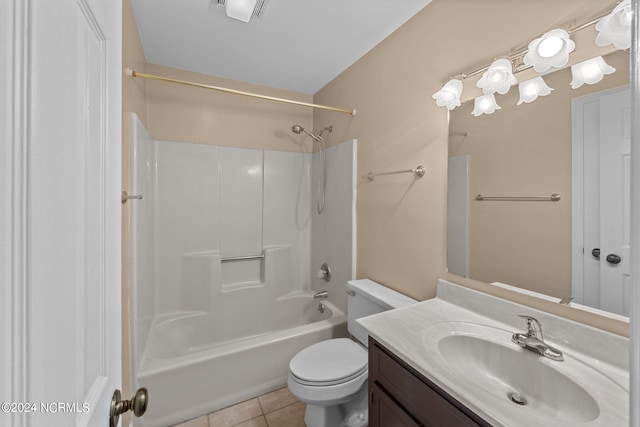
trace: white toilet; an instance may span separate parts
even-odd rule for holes
[[[359,318],[416,303],[417,301],[368,279],[348,281],[349,296],[348,301],[348,331],[357,341],[346,338],[331,339],[314,344],[302,350],[291,359],[288,380],[288,386],[292,394],[307,405],[304,421],[308,427],[363,427],[368,425],[368,415],[367,384],[368,372],[367,331],[354,321]]]

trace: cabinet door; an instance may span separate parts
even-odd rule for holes
[[[382,392],[393,405],[409,418],[412,423],[408,424],[393,424],[391,420],[387,423],[371,424],[372,427],[382,427],[412,425],[417,425],[433,427],[490,427],[490,425],[419,373],[413,369],[392,353],[374,340],[370,338],[369,345],[369,384],[371,396],[371,406]],[[370,418],[382,418],[383,409],[378,409],[370,412]],[[384,411],[390,411],[390,404],[386,404]],[[394,415],[398,413],[391,411]]]
[[[382,390],[374,384],[371,391],[371,401],[369,417],[369,427],[420,427],[421,425],[415,422],[412,417],[408,415],[405,411]]]

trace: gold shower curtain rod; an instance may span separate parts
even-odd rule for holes
[[[227,88],[203,84],[181,80],[155,75],[137,72],[136,70],[127,70],[129,76],[161,81],[212,90],[227,93],[251,97],[261,99],[284,103],[320,109],[336,112],[345,113],[354,116],[356,115],[356,109],[351,110],[322,105],[274,97],[258,94]]]

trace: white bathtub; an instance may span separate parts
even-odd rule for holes
[[[216,315],[208,312],[183,312],[157,319],[152,327],[137,378],[137,387],[146,387],[149,391],[149,405],[144,417],[134,420],[135,425],[164,427],[202,415],[285,386],[287,378],[289,361],[299,351],[315,342],[347,335],[345,314],[328,301],[323,302],[326,310],[322,314],[317,310],[318,302],[313,300],[310,294],[278,299],[276,306],[254,316],[242,316],[237,321],[218,321]]]

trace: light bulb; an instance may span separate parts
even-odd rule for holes
[[[527,96],[530,97],[537,95],[537,90],[535,86],[533,85],[527,85],[524,91]]]
[[[601,56],[600,56],[575,64],[571,66],[572,75],[571,88],[576,89],[585,84],[594,84],[600,82],[605,75],[611,74],[617,70],[607,64]]]
[[[512,65],[509,59],[502,58],[493,62],[485,72],[476,84],[476,86],[482,89],[484,94],[491,94],[496,92],[500,94],[506,94],[509,90],[511,86],[517,82],[517,81],[513,73]]]
[[[488,99],[484,98],[486,99],[481,99],[479,102],[479,106],[481,110],[485,111],[490,108],[491,108],[492,104],[492,102]]]
[[[582,72],[583,78],[588,81],[592,80],[597,79],[600,74],[600,69],[597,64],[593,63],[588,63],[583,67]]]
[[[495,71],[489,75],[489,78],[493,84],[499,84],[505,81],[506,77],[506,73],[503,71]]]
[[[631,26],[633,12],[631,7],[630,0],[625,0],[614,8],[610,14],[602,18],[597,22],[596,27],[598,34],[595,41],[597,46],[603,47],[612,44],[618,49],[626,49],[630,47],[631,43]]]
[[[565,43],[562,37],[557,35],[553,35],[544,39],[539,43],[538,48],[538,53],[541,57],[546,58],[550,58],[559,53],[563,48]]]
[[[545,96],[550,94],[553,89],[548,86],[544,81],[542,77],[539,76],[534,78],[521,83],[520,83],[519,87],[519,91],[520,97],[517,105],[524,103],[528,103],[532,102],[540,96]]]
[[[455,98],[455,94],[452,92],[447,90],[443,90],[442,93],[442,99],[447,102],[450,101]]]
[[[617,17],[618,23],[623,26],[628,27],[630,27],[632,22],[633,13],[630,7],[626,7]]]
[[[483,114],[492,114],[496,110],[501,108],[496,102],[494,94],[490,93],[479,97],[475,99],[474,104],[474,109],[471,114],[477,117]]]
[[[452,79],[445,84],[441,90],[432,95],[432,98],[436,100],[436,106],[445,106],[447,109],[452,110],[456,107],[461,105],[460,99],[463,88],[462,80],[457,79]]]
[[[527,65],[532,66],[537,73],[544,73],[553,68],[559,69],[565,66],[568,61],[569,55],[575,48],[575,43],[571,40],[567,31],[562,29],[554,29],[544,34],[539,38],[535,39],[528,44],[528,51],[522,60]]]

